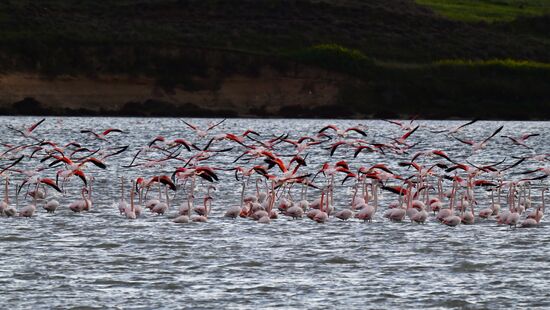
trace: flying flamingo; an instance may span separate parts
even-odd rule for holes
[[[522,146],[527,148],[530,149],[532,149],[524,142],[531,137],[538,136],[540,136],[541,135],[537,133],[531,134],[527,133],[529,134],[523,134],[522,136],[518,137],[506,136],[501,136],[509,139],[516,145]]]
[[[487,142],[502,130],[504,126],[501,126],[493,132],[490,136],[483,140],[479,142],[477,142],[470,140],[464,140],[453,136],[454,138],[462,143],[470,145],[472,148],[472,152],[475,152],[482,149],[486,147]]]
[[[410,137],[420,126],[418,124],[417,126],[407,132],[400,137],[398,138],[393,138],[396,144],[405,145],[407,145],[405,141],[406,141],[406,139]]]
[[[222,124],[225,120],[226,119],[224,119],[219,122],[211,125],[205,130],[200,129],[199,127],[193,124],[187,122],[183,120],[181,121],[184,123],[194,131],[195,131],[196,134],[198,138],[203,138],[207,136],[209,131]]]
[[[10,129],[16,131],[23,135],[24,137],[31,138],[37,141],[39,141],[39,139],[38,139],[33,136],[32,137],[32,132],[41,124],[45,121],[45,118],[33,124],[30,127],[22,129],[18,129],[10,126],[7,127]]]
[[[415,118],[412,118],[409,123],[400,122],[400,121],[384,119],[383,121],[385,121],[398,126],[403,130],[406,131],[412,130],[414,128],[413,123],[415,120]]]
[[[362,128],[358,126],[345,129],[346,130],[340,129],[335,125],[328,125],[324,127],[317,133],[321,134],[325,131],[329,129],[334,130],[337,135],[342,138],[346,136],[348,132],[353,131],[363,136],[367,136],[363,128]]]
[[[103,141],[107,141],[106,136],[111,133],[123,133],[123,131],[119,129],[114,128],[110,128],[108,129],[107,129],[101,133],[96,133],[91,130],[82,130],[79,132],[84,133],[89,133],[93,135],[96,138]]]
[[[433,133],[441,133],[446,132],[450,134],[453,134],[458,132],[465,127],[470,125],[473,124],[479,120],[475,119],[473,120],[468,122],[452,128],[438,131],[430,131]]]

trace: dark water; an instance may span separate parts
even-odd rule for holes
[[[510,229],[490,221],[478,221],[475,225],[451,228],[439,224],[431,217],[427,224],[393,223],[381,217],[387,205],[397,197],[386,192],[381,198],[381,207],[373,223],[367,224],[355,220],[343,222],[331,217],[328,223],[318,224],[305,218],[300,220],[280,218],[265,226],[246,219],[229,220],[222,217],[226,208],[238,203],[240,192],[232,172],[219,171],[221,181],[214,194],[213,211],[208,222],[179,225],[171,222],[184,196],[177,196],[166,216],[148,215],[131,222],[120,215],[114,203],[118,194],[118,177],[152,176],[161,173],[171,173],[179,163],[173,162],[149,168],[123,168],[139,148],[158,135],[197,140],[183,123],[174,119],[50,118],[36,130],[38,136],[63,144],[75,140],[90,146],[114,146],[130,144],[132,149],[119,157],[108,160],[108,170],[89,168],[86,172],[95,177],[94,210],[88,213],[74,214],[66,207],[78,197],[79,181],[75,180],[67,187],[67,197],[58,197],[62,205],[56,214],[46,214],[40,207],[34,218],[0,218],[1,287],[0,302],[3,309],[96,308],[175,308],[208,309],[231,308],[245,309],[272,308],[355,308],[359,309],[434,308],[481,309],[494,308],[550,309],[549,229],[545,218],[538,229]],[[513,163],[512,155],[549,153],[550,124],[546,122],[478,122],[457,135],[479,141],[501,125],[506,126],[499,135],[537,132],[542,134],[527,141],[534,149],[517,148],[504,138],[495,138],[484,150],[467,159],[480,164],[506,160]],[[385,161],[392,169],[407,175],[411,173],[395,164],[419,150],[439,148],[461,161],[471,154],[470,148],[441,134],[434,134],[422,127],[410,139],[419,143],[409,154],[393,155],[362,154],[353,160],[353,149],[342,146],[331,160],[327,150],[318,147],[309,151],[307,171],[317,171],[324,162],[347,159],[353,168]],[[314,133],[325,124],[333,123],[343,127],[360,123],[370,126],[368,140],[383,141],[403,133],[398,127],[381,121],[253,120],[237,119],[227,121],[214,132],[241,132],[250,127],[265,135],[289,132],[294,136]],[[130,132],[110,138],[111,143],[99,142],[79,133],[80,129],[117,127]],[[233,166],[232,160],[244,150],[237,147],[230,152],[211,158],[205,164],[220,168]],[[349,184],[336,189],[336,209],[349,206],[351,194]],[[21,126],[32,123],[36,118],[3,118],[1,123]],[[22,138],[3,129],[2,143],[18,143]],[[431,127],[451,127],[461,122],[418,122]],[[516,172],[549,164],[527,160]],[[540,203],[538,188],[549,181],[536,181],[533,201]],[[482,190],[477,193],[481,205],[487,206],[488,197]],[[292,146],[280,148],[280,154],[291,154]],[[56,171],[45,170],[40,175],[52,178]],[[203,127],[210,120],[191,120]],[[29,167],[38,165],[35,161],[24,163]],[[509,174],[509,179],[518,180],[520,176]],[[310,200],[319,193],[310,191]]]

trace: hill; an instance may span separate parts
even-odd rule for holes
[[[550,52],[548,0],[524,1],[366,0],[270,0],[254,1],[192,0],[90,1],[45,0],[39,2],[27,0],[0,3],[0,107],[3,113],[142,115],[306,116],[321,117],[394,117],[418,114],[424,117],[550,118]]]

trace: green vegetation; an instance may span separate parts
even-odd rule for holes
[[[156,77],[160,86],[167,88],[182,87],[188,90],[216,90],[226,77],[235,74],[257,76],[261,68],[267,66],[284,73],[295,64],[318,67],[352,76],[354,81],[340,85],[340,97],[335,112],[359,113],[382,116],[396,116],[401,113],[438,117],[480,115],[492,118],[491,112],[496,110],[503,117],[550,117],[550,38],[547,33],[550,28],[549,0],[409,0],[340,0],[264,0],[241,0],[237,6],[232,1],[212,0],[149,0],[129,1],[8,0],[0,2],[0,72],[29,71],[51,76],[66,74],[94,76],[113,73]],[[305,109],[302,116],[319,115]],[[194,77],[200,77],[208,82],[198,83]]]
[[[458,1],[448,0],[416,0],[417,3],[423,5],[431,7],[436,12],[452,19],[470,22],[477,22],[481,21],[490,22],[502,22],[511,21],[519,17],[529,17],[538,16],[550,13],[550,0],[462,0]]]

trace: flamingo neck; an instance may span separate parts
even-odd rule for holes
[[[5,184],[5,194],[4,201],[7,203],[5,204],[9,204],[9,195],[8,186],[9,182],[7,178],[6,177]]]
[[[241,194],[240,205],[240,209],[242,209],[244,200],[245,187],[246,187],[245,183],[243,181],[242,186]],[[259,191],[258,186],[257,187],[256,185],[257,192],[257,196],[259,195]],[[257,185],[257,181],[256,184]]]
[[[89,209],[89,204],[88,200],[87,200],[83,190],[81,193],[82,198],[85,204],[86,209]]]
[[[132,189],[130,193],[130,201],[131,211],[134,212],[134,192],[133,187],[132,185]]]

